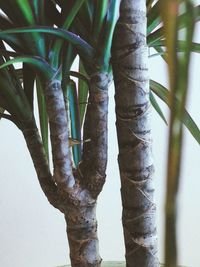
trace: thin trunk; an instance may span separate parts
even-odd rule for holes
[[[120,17],[115,30],[112,52],[112,58],[114,79],[116,91],[115,97],[116,103],[116,113],[117,119],[116,123],[117,129],[119,149],[119,158],[118,156],[121,180],[121,192],[123,209],[122,220],[123,224],[126,253],[126,267],[155,267],[159,266],[157,255],[156,211],[154,200],[154,194],[153,177],[154,169],[152,157],[152,149],[151,130],[149,122],[150,109],[149,92],[148,67],[148,53],[146,42],[146,0],[121,0]]]
[[[78,168],[79,172],[84,178],[82,180],[84,185],[92,192],[95,198],[99,194],[102,188],[105,181],[105,173],[107,162],[107,125],[108,103],[108,88],[109,78],[107,73],[99,72],[91,77],[91,83],[87,109],[84,126],[84,140],[91,140],[83,145],[83,159]]]
[[[59,200],[58,195],[58,191],[56,186],[52,178],[51,172],[50,171],[48,162],[44,149],[41,138],[34,120],[33,120],[27,124],[23,124],[21,128],[28,148],[36,171],[37,173],[38,179],[42,189],[49,201],[54,207],[58,208],[59,205],[58,200]]]
[[[62,190],[67,190],[68,188],[72,188],[75,182],[72,172],[72,166],[70,149],[69,144],[68,117],[66,111],[65,103],[62,89],[60,80],[51,80],[45,87],[45,95],[47,106],[47,111],[49,119],[50,131],[52,150],[54,169],[54,179],[58,186]]]

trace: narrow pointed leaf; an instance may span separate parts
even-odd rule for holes
[[[165,123],[167,125],[168,125],[167,121],[158,103],[152,92],[150,90],[150,100],[152,105],[162,119]]]
[[[24,65],[23,63],[23,85],[25,94],[29,102],[30,106],[33,112],[33,104],[34,88],[34,83],[36,74],[34,73],[33,69],[31,69],[29,65],[25,63]]]
[[[107,13],[106,24],[104,30],[104,34],[103,38],[104,38],[103,44],[101,48],[100,61],[103,60],[103,62],[100,62],[104,71],[108,71],[111,53],[111,48],[114,30],[119,14],[119,10],[120,2],[119,0],[111,0],[110,3],[110,5]]]
[[[108,4],[108,0],[97,0],[96,3],[94,13],[93,31],[93,39],[97,41],[98,41],[99,35],[101,31],[103,24],[105,20],[106,13]]]
[[[67,89],[67,92],[66,91],[65,94],[67,93],[67,98],[69,99],[69,106],[71,125],[71,136],[72,138],[77,140],[81,140],[81,136],[80,117],[78,101],[78,98],[76,86],[75,82],[74,82],[71,80],[66,89]],[[81,159],[81,145],[79,144],[72,146],[74,162],[76,167],[77,167]]]
[[[185,108],[184,113],[182,120],[183,123],[187,128],[198,143],[200,144],[200,130],[197,125]],[[169,97],[169,90],[165,87],[159,83],[155,81],[151,80],[150,83],[150,87],[153,92],[170,108]],[[179,101],[177,97],[176,98],[176,103],[180,102]]]
[[[41,58],[37,57],[18,57],[14,59],[12,59],[6,62],[0,66],[0,69],[4,68],[15,63],[20,63],[22,62],[31,64],[34,67],[40,72],[43,74],[46,79],[51,79],[54,73],[54,72],[51,67],[50,67],[46,61]]]
[[[55,28],[49,27],[43,27],[37,26],[39,27],[29,27],[14,29],[3,31],[0,32],[0,38],[4,39],[5,38],[9,35],[7,34],[18,33],[31,33],[38,32],[43,33],[52,34],[57,37],[69,42],[76,47],[77,51],[81,54],[80,55],[84,57],[86,61],[91,62],[93,58],[94,54],[94,49],[86,42],[78,36],[66,30],[62,29]]]

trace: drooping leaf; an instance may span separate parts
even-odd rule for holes
[[[18,57],[10,60],[1,65],[0,68],[1,69],[11,65],[15,63],[19,63],[23,62],[24,63],[28,63],[34,67],[35,67],[37,71],[41,72],[43,76],[47,79],[51,79],[53,76],[55,72],[45,60],[39,57],[29,57],[25,56],[27,57]]]
[[[167,121],[158,103],[152,92],[150,90],[150,100],[152,105],[162,119],[165,123],[167,125],[168,125]]]
[[[195,122],[190,115],[186,109],[185,108],[184,113],[182,118],[182,122],[187,128],[198,143],[200,144],[200,130]],[[150,80],[150,87],[153,92],[170,108],[169,97],[169,90],[165,87],[156,81]],[[176,103],[180,102],[179,101],[177,97],[176,98]]]
[[[37,32],[51,34],[57,37],[69,42],[73,45],[74,45],[77,50],[80,54],[86,61],[91,63],[94,55],[94,49],[86,42],[78,36],[74,34],[73,33],[63,29],[54,28],[50,27],[42,27],[38,26],[36,27],[29,27],[14,29],[3,31],[0,32],[0,38],[5,39],[10,35],[8,34],[17,33],[32,33]]]

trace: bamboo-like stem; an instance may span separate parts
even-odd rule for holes
[[[134,1],[126,0],[121,0],[120,17],[115,30],[112,52],[113,73],[116,91],[115,97],[116,103],[116,113],[117,119],[116,123],[117,129],[119,149],[119,158],[118,156],[121,180],[121,190],[123,210],[122,220],[124,231],[126,254],[126,267],[155,267],[159,266],[157,255],[156,211],[154,200],[154,192],[153,177],[154,169],[152,157],[152,149],[151,130],[149,121],[150,113],[148,68],[148,52],[146,42],[146,0],[140,0]]]

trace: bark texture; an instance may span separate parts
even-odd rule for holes
[[[146,0],[121,0],[120,17],[116,27],[113,43],[112,54],[113,72],[116,91],[115,97],[116,103],[116,113],[117,119],[116,123],[118,136],[119,152],[118,160],[119,164],[121,180],[121,192],[123,208],[122,218],[124,233],[126,252],[126,267],[155,267],[159,266],[157,255],[156,211],[154,200],[154,192],[153,177],[154,169],[152,157],[152,149],[151,130],[149,120],[150,110],[148,68],[148,53],[146,42]]]
[[[108,104],[108,74],[99,72],[92,75],[91,79],[90,96],[89,94],[88,104],[84,126],[84,140],[91,140],[83,145],[83,159],[79,166],[79,171],[80,175],[84,177],[83,181],[85,186],[93,193],[94,197],[98,195],[102,188],[105,181],[105,173],[107,162],[107,126]]]
[[[97,198],[102,189],[106,175],[105,175],[107,159],[107,124],[108,102],[108,74],[99,72],[91,76],[91,80],[88,105],[85,119],[84,138],[91,140],[84,144],[82,161],[77,169],[72,170],[71,157],[68,139],[68,118],[65,106],[64,98],[61,86],[60,81],[56,80],[52,81],[45,86],[45,95],[49,120],[53,159],[54,171],[54,175],[51,174],[40,137],[34,121],[21,127],[23,133],[29,150],[33,160],[40,184],[50,203],[61,211],[65,216],[67,227],[67,232],[70,249],[70,255],[72,267],[100,267],[101,263],[101,258],[99,254],[97,233],[96,204]]]
[[[42,189],[50,203],[55,207],[58,208],[59,205],[58,200],[59,200],[58,195],[58,191],[56,186],[52,178],[52,176],[49,167],[48,161],[43,147],[41,138],[34,120],[33,120],[27,124],[24,124],[21,128],[29,151],[36,171],[38,178],[40,184]]]
[[[107,124],[108,102],[108,93],[107,89],[108,85],[108,78],[107,74],[99,72],[94,74],[91,78],[91,82],[89,98],[84,127],[84,139],[88,139],[91,141],[84,143],[83,152],[83,159],[75,173],[76,181],[76,189],[75,198],[71,198],[70,205],[68,204],[65,214],[67,225],[68,241],[69,239],[71,263],[73,267],[100,267],[101,263],[101,258],[99,255],[97,232],[96,209],[96,203],[97,197],[101,191],[105,181],[106,173],[105,175],[107,160]]]
[[[66,188],[73,187],[75,182],[72,173],[72,168],[71,155],[69,145],[68,117],[66,111],[65,103],[60,80],[52,80],[45,88],[45,95],[47,106],[47,112],[49,117],[50,133],[51,140],[53,161],[54,167],[54,179],[57,184],[61,189]]]

